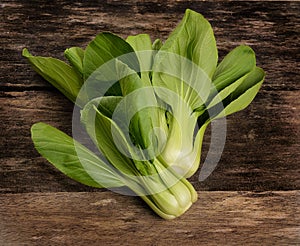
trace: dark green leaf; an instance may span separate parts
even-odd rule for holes
[[[264,71],[260,68],[256,67],[246,78],[240,86],[222,102],[226,105],[225,110],[225,114],[226,116],[239,111],[247,107],[252,101],[258,92],[264,79],[265,75]]]
[[[163,45],[162,41],[160,39],[156,39],[153,43],[152,45],[152,49],[156,51],[158,51]]]
[[[213,84],[218,92],[224,88],[240,78],[254,69],[256,65],[256,60],[254,51],[250,47],[242,45],[234,49],[227,55],[225,57],[222,61],[218,66],[214,74],[213,79]]]
[[[104,64],[115,58],[121,59],[120,60],[136,71],[140,71],[138,59],[135,54],[133,48],[125,41],[121,38],[111,33],[104,32],[99,34],[98,34],[92,42],[90,42],[85,51],[83,62],[83,70],[84,78],[87,79],[93,72]]]

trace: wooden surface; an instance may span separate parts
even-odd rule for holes
[[[7,243],[31,245],[51,245],[55,244],[70,245],[225,245],[263,245],[284,245],[299,242],[299,225],[300,221],[299,204],[299,192],[295,191],[279,192],[271,192],[256,193],[248,192],[199,192],[200,201],[185,214],[176,220],[166,221],[160,219],[148,209],[142,201],[135,197],[127,197],[108,192],[98,193],[43,193],[9,194],[4,195],[0,201],[0,214],[3,218],[0,227],[0,235],[3,239],[3,246]]]
[[[181,245],[224,244],[277,245],[300,244],[299,205],[300,175],[299,160],[300,114],[299,54],[300,2],[240,1],[105,1],[70,1],[66,0],[50,1],[1,1],[0,38],[0,81],[1,85],[0,98],[0,245],[53,245],[58,244],[75,245],[113,245],[137,243],[141,245]],[[258,65],[266,70],[267,76],[261,90],[251,105],[245,110],[227,118],[228,129],[226,144],[221,160],[213,174],[203,182],[199,182],[197,173],[191,180],[199,194],[200,200],[182,217],[172,221],[163,221],[151,212],[138,198],[120,196],[109,191],[92,189],[79,184],[62,175],[36,153],[30,139],[30,126],[37,121],[47,122],[70,134],[73,105],[33,71],[21,56],[22,49],[26,47],[35,55],[63,57],[63,50],[72,46],[85,47],[96,34],[102,31],[111,31],[123,37],[134,34],[149,33],[153,39],[158,38],[165,40],[182,16],[186,8],[192,8],[207,17],[213,26],[221,59],[230,49],[240,44],[248,44],[256,51]],[[205,135],[203,161],[209,147],[209,134]]]

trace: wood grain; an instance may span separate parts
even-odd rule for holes
[[[10,194],[2,195],[0,202],[1,229],[0,234],[3,245],[38,245],[154,245],[244,245],[291,245],[299,243],[300,235],[300,227],[299,192],[295,191],[287,192],[264,192],[260,193],[246,192],[199,192],[200,199],[186,214],[175,220],[165,221],[153,215],[151,211],[137,197],[125,197],[111,192],[97,193],[42,193]]]

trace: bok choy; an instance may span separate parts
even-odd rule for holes
[[[100,33],[90,42],[86,48],[72,47],[65,50],[66,62],[50,57],[33,56],[27,49],[23,49],[23,55],[37,72],[60,91],[80,109],[80,123],[94,145],[90,147],[82,145],[77,133],[73,131],[74,139],[57,129],[45,123],[35,123],[31,129],[31,136],[37,151],[64,174],[77,181],[89,186],[100,188],[113,188],[127,187],[140,197],[160,216],[165,219],[173,219],[183,214],[197,199],[197,193],[187,179],[195,173],[199,167],[203,137],[207,126],[215,119],[223,117],[243,109],[254,99],[264,79],[264,71],[256,66],[254,51],[250,47],[242,45],[234,49],[218,64],[218,52],[212,28],[207,20],[200,14],[188,9],[183,19],[164,43],[157,39],[152,43],[149,35],[145,34],[130,36],[125,40],[114,34],[107,32]]]

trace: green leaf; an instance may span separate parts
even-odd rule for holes
[[[104,32],[97,35],[94,40],[90,42],[85,51],[83,62],[83,70],[84,78],[87,79],[93,72],[104,64],[115,58],[119,59],[126,64],[131,68],[136,71],[140,71],[138,59],[135,54],[133,48],[125,41],[121,38],[116,35],[106,32]]]
[[[29,62],[33,67],[35,71],[59,90],[69,99],[73,102],[75,102],[79,92],[83,84],[83,80],[73,68],[64,62],[55,58],[47,57],[33,56],[29,53],[27,49],[23,49],[22,55],[27,58]],[[81,106],[84,104],[85,98],[77,99],[77,103]]]
[[[187,10],[182,20],[158,52],[155,57],[153,68],[153,77],[152,82],[155,87],[155,91],[159,98],[170,106],[172,115],[170,124],[168,137],[166,145],[160,157],[171,166],[175,166],[186,165],[181,163],[197,156],[193,154],[194,144],[194,132],[197,121],[197,114],[193,114],[195,110],[202,106],[209,96],[211,88],[211,79],[216,68],[218,59],[216,43],[211,26],[203,16],[191,10]],[[181,173],[190,174],[189,169],[184,169]]]
[[[152,50],[152,44],[150,36],[147,34],[137,34],[139,35],[132,36],[128,36],[126,40],[126,42],[130,44],[132,48],[136,51],[139,51]]]
[[[85,95],[89,98],[89,101],[95,98],[106,96],[122,96],[122,91],[119,82],[120,76],[118,72],[117,65],[120,61],[116,58],[109,61],[102,65],[95,71],[94,71],[92,75],[88,77],[84,84],[82,88],[81,93]]]
[[[83,63],[83,73],[86,81],[83,94],[87,94],[90,100],[102,96],[122,96],[121,88],[118,82],[119,76],[118,78],[116,67],[115,65],[118,60],[122,61],[135,71],[140,72],[139,62],[133,48],[125,41],[121,38],[111,33],[104,32],[97,35],[93,41],[89,43],[85,51]]]
[[[120,178],[109,164],[106,163],[100,159],[92,152],[78,142],[59,130],[51,126],[44,123],[35,123],[31,129],[31,134],[35,147],[40,154],[67,176],[79,182],[89,186],[101,188],[102,187],[119,187],[124,185]]]
[[[218,66],[214,74],[213,79],[213,84],[218,92],[254,69],[256,65],[256,60],[254,51],[248,46],[241,45],[237,47],[227,54],[220,64]]]
[[[205,104],[198,108],[197,111],[201,114],[205,107],[211,108],[219,103],[223,100],[235,90],[244,81],[247,76],[256,66],[256,60],[254,51],[248,46],[241,45],[237,47],[233,50],[227,54],[220,64],[219,64],[213,77],[212,86],[210,94]]]
[[[116,65],[115,63],[116,69],[116,73],[119,79],[120,89],[121,87],[122,94],[124,97],[128,95],[134,91],[151,85],[141,79],[136,72],[129,67],[129,66],[122,62],[118,60],[116,60]],[[150,96],[153,101],[154,92],[150,94]]]
[[[120,62],[118,65],[118,72],[123,75],[119,82],[124,96],[124,100],[117,112],[121,116],[119,122],[116,123],[120,125],[123,122],[128,123],[127,128],[122,130],[127,130],[129,126],[131,135],[135,144],[143,149],[147,149],[147,159],[151,159],[160,151],[163,144],[164,144],[167,125],[164,120],[165,116],[160,109],[152,86],[146,82],[125,64]],[[160,131],[154,132],[154,130],[160,128]]]
[[[160,49],[155,57],[153,68],[153,77],[152,84],[157,87],[155,90],[158,96],[172,107],[173,111],[176,111],[177,103],[182,104],[179,99],[183,98],[192,111],[203,105],[209,94],[211,87],[211,79],[216,67],[218,58],[217,53],[216,43],[214,38],[213,31],[208,21],[201,15],[191,10],[187,10],[183,19]],[[168,90],[162,90],[158,88],[166,88]],[[175,92],[172,97],[172,92]],[[177,94],[180,98],[178,99]]]
[[[186,58],[190,60],[204,70],[208,77],[212,79],[212,77],[217,65],[218,57],[217,49],[212,27],[206,19],[200,14],[189,9],[187,9],[184,16],[182,20],[179,24],[171,34],[165,43],[160,50],[177,54]]]
[[[83,66],[84,50],[79,47],[73,47],[65,50],[64,55],[65,53],[65,56],[71,64],[78,72],[82,77],[83,75]]]
[[[162,41],[160,39],[156,39],[153,43],[152,45],[152,49],[156,51],[158,51],[163,45]]]
[[[212,101],[207,100],[206,105],[207,108],[211,108],[216,105],[223,101],[223,100],[231,94],[243,83],[250,73],[247,73],[247,74],[243,76],[235,81],[233,81],[219,92],[214,92],[210,95],[212,99],[210,100]],[[214,94],[214,98],[213,96]]]
[[[152,43],[149,35],[147,34],[138,34],[140,35],[131,36],[127,37],[126,42],[127,42],[133,47],[136,52],[137,56],[139,60],[142,81],[144,81],[145,85],[151,86],[149,85],[151,85],[149,73],[150,72],[152,68],[153,60]]]
[[[226,93],[227,96],[219,103],[217,103],[213,106],[209,108],[210,114],[206,111],[202,116],[201,122],[210,121],[214,119],[226,116],[244,109],[250,104],[258,92],[264,80],[265,74],[261,68],[257,67],[254,69],[236,82],[235,81],[236,85],[232,86],[235,90],[231,89],[231,93]],[[224,97],[221,94],[220,98]]]
[[[116,96],[104,96],[106,97],[97,98],[93,100],[93,103],[103,115],[111,119],[116,108],[123,98],[124,97]]]
[[[128,175],[139,175],[131,159],[131,154],[129,145],[121,130],[119,128],[114,121],[106,116],[98,110],[104,107],[104,105],[99,107],[99,104],[101,104],[101,98],[97,98],[89,102],[84,108],[81,112],[81,120],[85,127],[87,132],[95,144],[101,152],[107,159],[113,165],[120,171]]]
[[[259,83],[256,93],[253,92],[257,89],[253,88],[251,91],[256,94],[262,82],[263,82],[264,74],[262,70],[256,67],[256,60],[254,51],[250,47],[242,45],[237,47],[225,56],[225,57],[218,66],[213,78],[213,85],[210,96],[206,102],[206,107],[201,107],[198,109],[200,117],[199,122],[201,124],[205,122],[213,120],[217,115],[217,118],[234,113],[232,112],[233,107],[237,107],[234,112],[240,111],[241,110],[251,103],[255,95],[250,94],[248,99],[246,95],[243,96],[245,105],[238,107],[235,103],[225,110],[224,110],[229,104],[240,96],[254,84]],[[254,78],[255,73],[259,78]]]
[[[224,113],[226,116],[244,109],[245,108],[250,104],[258,92],[264,80],[265,74],[262,68],[257,67],[251,72],[250,72],[241,85],[224,100],[223,99],[223,103],[225,106],[225,111]]]

